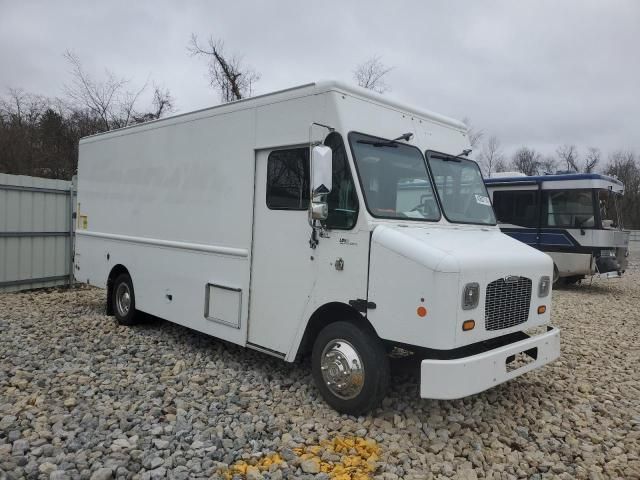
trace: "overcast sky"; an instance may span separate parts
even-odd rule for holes
[[[523,144],[551,154],[559,144],[575,144],[584,152],[587,146],[598,146],[606,153],[618,148],[640,150],[640,0],[498,1],[333,2],[275,1],[268,2],[160,1],[32,1],[0,0],[0,90],[12,87],[50,96],[62,96],[64,83],[69,83],[69,67],[62,56],[67,48],[77,53],[88,71],[98,79],[107,68],[141,86],[149,78],[171,90],[180,113],[217,104],[220,96],[208,86],[206,62],[188,55],[186,48],[191,33],[224,39],[227,51],[242,54],[246,63],[262,74],[255,93],[263,93],[329,77],[353,83],[354,66],[375,54],[394,69],[386,78],[393,90],[385,95],[459,119],[468,117],[488,134],[497,134],[508,154]]]

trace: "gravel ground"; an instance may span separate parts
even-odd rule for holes
[[[395,374],[385,405],[367,417],[341,416],[325,405],[313,385],[308,364],[292,365],[156,319],[132,328],[121,327],[104,314],[104,291],[86,288],[0,295],[0,478],[102,479],[113,478],[286,478],[347,479],[446,478],[640,478],[640,270],[636,264],[622,280],[603,280],[554,291],[553,322],[562,328],[562,356],[557,362],[481,394],[457,401],[421,401],[416,377],[407,373]]]

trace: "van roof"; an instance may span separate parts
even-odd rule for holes
[[[429,120],[466,132],[467,128],[463,122],[454,119],[428,110],[419,109],[414,106],[390,99],[369,89],[366,89],[335,80],[322,80],[268,93],[188,112],[178,114],[150,121],[84,137],[79,141],[99,136],[108,135],[115,132],[142,127],[157,123],[170,121],[181,117],[203,113],[214,112],[219,109],[235,110],[236,105],[239,110],[253,105],[258,106],[270,103],[269,99],[277,97],[277,101],[281,101],[306,95],[304,89],[308,95],[325,93],[332,91],[341,92],[386,106]]]

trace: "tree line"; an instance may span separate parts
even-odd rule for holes
[[[142,85],[135,84],[107,69],[101,78],[95,78],[86,71],[77,55],[67,50],[64,57],[70,68],[70,76],[61,97],[51,98],[11,88],[0,99],[0,172],[69,180],[77,172],[78,142],[82,137],[160,118],[175,110],[175,100],[168,89],[159,86],[149,80]],[[622,150],[613,152],[604,160],[601,151],[593,146],[581,152],[575,145],[560,145],[553,155],[545,155],[526,145],[519,148],[510,156],[505,153],[497,136],[489,136],[465,119],[474,159],[478,162],[485,177],[499,172],[514,171],[529,175],[548,174],[563,172],[599,172],[616,177],[625,184],[625,195],[620,208],[625,225],[640,228],[640,160],[635,152]],[[209,83],[223,103],[250,97],[261,74],[244,62],[241,56],[228,52],[223,41],[212,36],[203,42],[194,33],[187,45],[187,54],[205,61]],[[384,64],[380,56],[371,56],[352,71],[354,83],[382,94],[391,88],[385,79],[394,68]]]
[[[136,86],[128,79],[119,77],[109,70],[105,71],[103,78],[95,79],[85,71],[79,58],[71,52],[66,52],[65,58],[71,68],[70,79],[64,86],[64,94],[60,97],[52,98],[11,88],[0,99],[0,172],[68,180],[77,172],[78,140],[83,137],[160,118],[174,109],[174,100],[168,90],[149,82]],[[142,99],[144,95],[152,97],[143,106]]]
[[[83,137],[157,119],[175,111],[175,100],[169,90],[150,81],[135,86],[132,81],[107,69],[99,79],[88,73],[76,53],[68,51],[63,56],[70,69],[70,74],[61,96],[53,98],[10,87],[5,94],[0,94],[0,172],[68,180],[77,172],[78,142]],[[208,79],[211,87],[218,92],[222,103],[243,99],[252,95],[255,83],[260,80],[261,75],[242,61],[242,56],[228,53],[222,40],[210,37],[203,43],[194,33],[187,45],[187,53],[193,57],[202,58],[206,61]],[[383,77],[392,69],[382,65],[379,57],[373,57],[356,67],[353,78],[359,85],[382,93],[388,89]]]

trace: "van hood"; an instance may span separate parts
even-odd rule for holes
[[[553,262],[549,256],[502,233],[498,228],[490,227],[449,226],[435,225],[427,227],[407,225],[385,225],[376,225],[372,235],[372,242],[420,264],[436,272],[453,273],[493,270],[504,271],[518,268],[550,275],[553,270]]]

